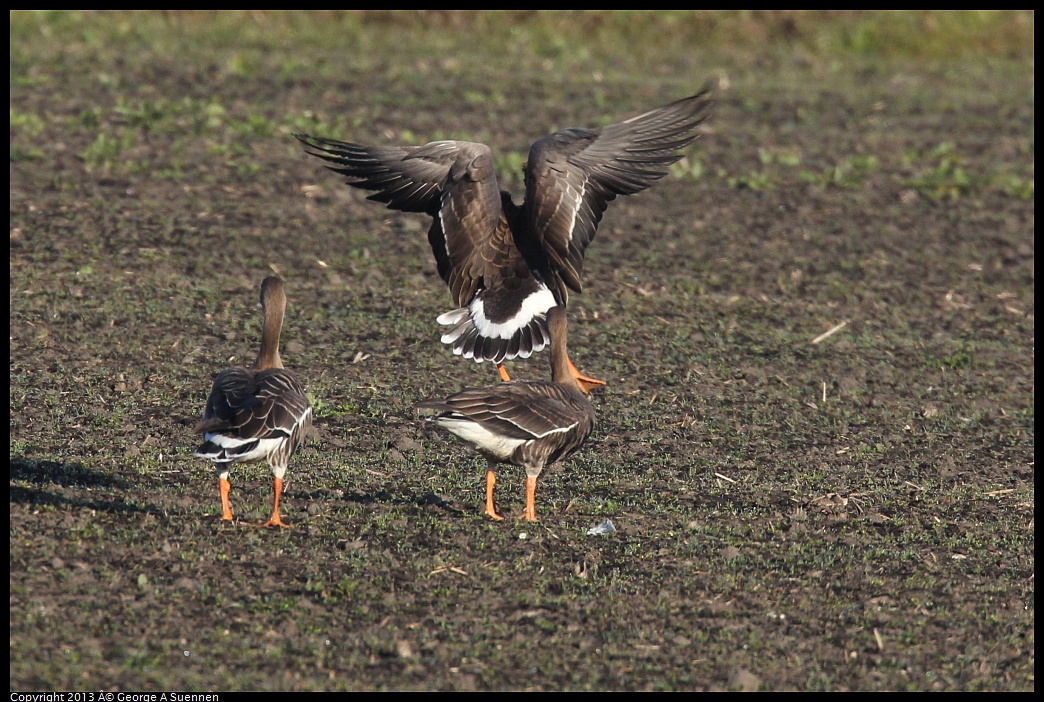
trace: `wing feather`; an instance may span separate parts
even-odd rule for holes
[[[532,145],[525,171],[526,187],[525,214],[532,234],[547,257],[550,269],[570,289],[580,292],[584,252],[592,240],[607,205],[618,196],[639,192],[667,174],[669,165],[682,158],[681,151],[695,140],[710,103],[708,89],[628,120],[598,129],[568,128],[540,139]]]

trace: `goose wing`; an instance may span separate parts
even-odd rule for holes
[[[572,430],[579,425],[588,423],[587,417],[594,412],[585,398],[575,396],[568,389],[553,383],[515,381],[494,386],[464,390],[443,400],[430,400],[418,403],[417,407],[441,411],[442,416],[474,422],[498,437],[527,441],[540,439]]]
[[[503,265],[497,256],[510,233],[502,219],[501,196],[493,168],[493,158],[489,147],[480,143],[457,141],[437,141],[414,147],[395,146],[391,147],[369,146],[318,138],[298,133],[297,138],[309,148],[308,153],[326,161],[329,169],[347,177],[349,185],[374,192],[367,199],[385,203],[389,208],[407,212],[424,212],[434,219],[428,234],[440,275],[450,288],[458,305],[464,306],[471,300],[484,275],[490,275],[493,265]]]
[[[264,409],[264,413],[258,411],[253,413],[255,422],[260,421],[263,413],[264,429],[270,438],[286,434],[295,448],[303,437],[302,429],[311,425],[312,409],[306,394],[294,375],[285,369],[269,369],[258,374],[255,379],[257,389],[255,395]]]
[[[547,259],[550,270],[570,289],[580,292],[584,252],[591,241],[608,203],[618,196],[639,192],[667,174],[669,166],[681,158],[681,151],[694,141],[711,102],[706,88],[699,93],[622,122],[596,129],[568,128],[545,137],[532,144],[525,170],[526,191],[525,212],[532,233]]]
[[[270,369],[256,374],[247,369],[235,368],[221,372],[217,377],[207,403],[203,418],[196,426],[196,431],[206,435],[207,441],[197,450],[197,454],[210,457],[217,452],[223,460],[241,460],[253,454],[261,442],[291,442],[295,448],[303,434],[303,429],[311,424],[311,405],[296,378],[286,369]]]

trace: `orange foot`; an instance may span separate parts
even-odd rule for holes
[[[268,521],[260,526],[265,527],[275,526],[289,528],[289,525],[282,521],[279,512],[280,498],[284,488],[283,481],[281,478],[274,478],[274,502],[272,515]]]
[[[606,385],[605,381],[588,376],[579,371],[574,365],[571,360],[567,359],[570,372],[576,380],[581,389],[585,394],[589,394],[594,388]]]
[[[497,368],[502,381],[505,382],[510,382],[511,379],[504,365],[502,364],[497,364]]]

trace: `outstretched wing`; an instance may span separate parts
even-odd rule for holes
[[[497,260],[496,249],[503,246],[494,236],[501,221],[501,197],[494,171],[492,154],[488,146],[474,142],[438,141],[415,147],[390,147],[366,146],[296,134],[297,138],[311,149],[307,152],[326,161],[328,168],[347,177],[349,185],[374,192],[367,198],[384,203],[390,208],[407,212],[423,212],[433,217],[429,237],[440,275],[449,286],[458,305],[467,305],[491,262]]]
[[[608,203],[618,196],[639,192],[667,174],[669,166],[681,158],[683,150],[697,138],[699,125],[704,120],[711,101],[706,88],[699,93],[622,122],[597,129],[569,128],[544,137],[532,145],[525,170],[526,190],[525,214],[532,233],[547,258],[550,269],[572,290],[580,292],[584,252],[591,241]]]

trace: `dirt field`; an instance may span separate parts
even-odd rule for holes
[[[1033,15],[911,16],[910,45],[880,17],[797,15],[255,15],[13,14],[11,18],[10,363],[10,685],[12,690],[1034,690],[1034,112]],[[558,128],[607,124],[693,93],[709,80],[715,91],[715,112],[685,159],[649,191],[612,202],[586,257],[584,293],[570,298],[570,350],[578,366],[609,383],[593,397],[599,420],[587,446],[539,482],[537,524],[483,517],[484,460],[418,418],[415,402],[497,380],[495,368],[454,357],[440,341],[435,317],[453,307],[426,240],[426,218],[384,210],[303,153],[292,132],[389,145],[456,137],[491,144],[504,185],[522,199],[520,167],[531,142]],[[260,334],[257,286],[273,270],[285,277],[290,304],[281,351],[314,400],[317,436],[291,461],[282,515],[294,528],[268,531],[222,521],[214,468],[193,456],[196,423],[216,372],[254,359]],[[244,521],[267,518],[272,478],[264,464],[234,469],[232,503]],[[502,469],[497,493],[503,513],[521,512],[523,471]],[[521,378],[547,379],[548,353],[508,365]],[[609,518],[616,533],[586,533]]]

